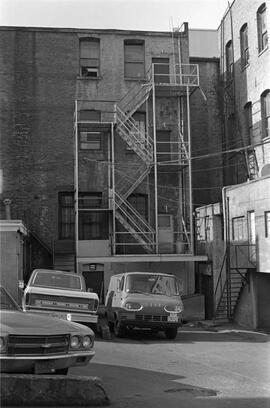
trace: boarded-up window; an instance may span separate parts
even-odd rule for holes
[[[80,110],[78,116],[78,120],[81,121],[98,122],[102,121],[101,120],[101,112],[96,110]]]
[[[74,206],[74,197],[73,192],[69,192],[71,193],[59,193],[59,239],[74,239],[74,227],[75,223]]]
[[[102,133],[100,132],[89,132],[81,131],[80,134],[80,149],[83,150],[101,150],[101,139]]]
[[[156,137],[157,139],[157,161],[160,162],[170,162],[171,158],[171,150],[170,135],[170,131],[157,131]]]
[[[99,39],[91,38],[84,38],[80,40],[80,75],[88,77],[99,77],[100,73],[100,43]]]
[[[144,41],[140,40],[125,40],[124,45],[124,72],[125,78],[140,79],[145,78],[145,68],[144,45]]]

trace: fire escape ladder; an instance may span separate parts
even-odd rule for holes
[[[248,158],[249,174],[250,180],[253,180],[257,178],[258,174],[258,166],[255,149],[253,148],[249,149],[248,150]]]
[[[129,174],[128,175],[124,172],[121,172],[118,177],[116,183],[116,190],[121,197],[125,200],[129,197],[129,196],[143,181],[146,176],[150,173],[151,167],[143,163],[139,166],[130,166],[130,169],[128,170]]]
[[[183,134],[181,130],[178,125],[178,144],[179,164],[183,166],[189,165],[188,164],[189,159],[188,146],[188,142],[184,140],[184,138]]]
[[[150,164],[153,160],[153,144],[151,139],[149,138],[146,139],[145,135],[136,125],[136,123],[133,118],[129,116],[125,113],[116,105],[116,120],[117,130],[122,139],[127,143],[128,147],[132,149],[145,163]]]
[[[143,104],[148,98],[152,89],[152,83],[150,82],[145,83],[139,82],[138,82],[131,88],[117,104],[117,106],[121,111],[126,113],[126,115],[128,118],[132,116]]]
[[[155,243],[155,231],[131,204],[117,193],[115,191],[116,217],[117,219],[128,232],[148,253],[152,253]]]

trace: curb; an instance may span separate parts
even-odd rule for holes
[[[45,406],[49,407],[72,406],[105,406],[111,404],[102,383],[98,377],[74,376],[50,375],[16,374],[2,374],[0,378],[1,386],[1,406]]]

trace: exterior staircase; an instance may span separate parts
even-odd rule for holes
[[[155,231],[140,213],[128,202],[128,198],[150,173],[153,160],[153,143],[152,139],[140,130],[132,116],[138,109],[146,101],[150,94],[152,87],[152,83],[136,83],[134,87],[115,105],[115,114],[116,130],[128,147],[136,154],[136,158],[133,162],[133,166],[129,166],[128,175],[124,170],[116,166],[115,171],[115,192],[114,196],[115,206],[115,216],[129,236],[134,240],[148,253],[152,253],[155,245]],[[131,240],[128,240],[129,245]]]
[[[222,320],[230,320],[233,318],[236,307],[240,297],[242,291],[244,287],[247,282],[247,277],[248,269],[241,269],[241,271],[238,269],[231,269],[229,278],[225,280],[225,283],[223,288],[221,297],[216,310],[215,317],[215,321]]]

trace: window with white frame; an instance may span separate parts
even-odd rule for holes
[[[270,136],[270,90],[266,90],[261,96],[261,117],[262,133],[262,137],[265,138]]]
[[[245,24],[241,27],[240,34],[240,38],[241,56],[241,62],[242,68],[246,67],[248,65],[249,59],[249,55],[248,36],[248,28],[247,24]]]
[[[264,215],[265,223],[265,236],[266,238],[270,238],[270,211],[265,211]]]
[[[256,242],[256,237],[255,220],[255,213],[254,211],[250,211],[247,213],[248,219],[248,240],[250,244],[255,244]]]
[[[80,75],[85,77],[96,78],[100,76],[100,40],[95,38],[80,38]]]
[[[257,15],[257,20],[258,40],[258,49],[259,53],[266,49],[268,45],[268,34],[267,30],[266,11],[266,3],[264,3],[258,8]]]
[[[232,218],[232,237],[233,241],[243,241],[247,239],[247,231],[245,217],[243,216],[239,217]]]
[[[130,40],[124,40],[124,74],[125,78],[136,79],[141,79],[145,77],[145,65],[144,44],[144,40],[139,40],[132,39]]]

